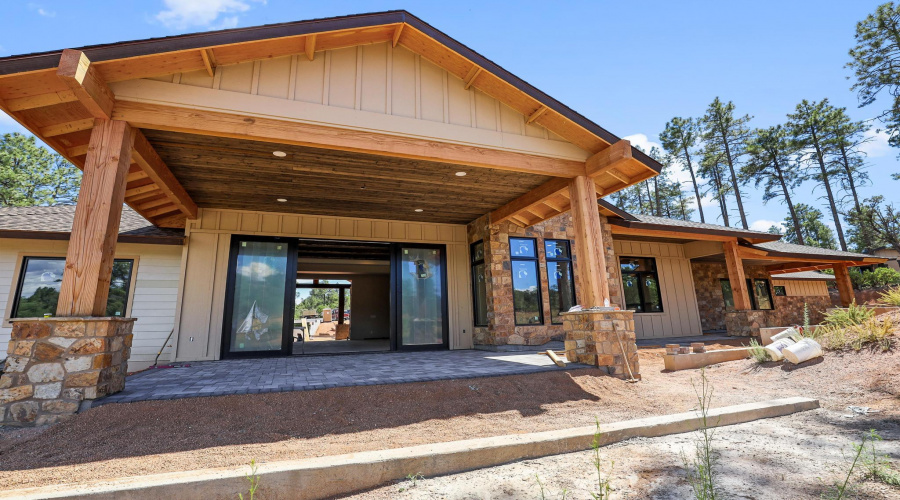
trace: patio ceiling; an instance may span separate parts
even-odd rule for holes
[[[461,224],[468,223],[547,182],[551,177],[539,175],[353,152],[173,132],[144,130],[147,139],[194,201],[201,207],[227,209],[303,213],[307,214]],[[273,155],[274,150],[283,152],[287,155],[280,158]],[[156,198],[147,198],[142,204],[153,204]]]

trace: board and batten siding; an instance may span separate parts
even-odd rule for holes
[[[616,239],[614,243],[615,257],[652,257],[656,259],[657,270],[659,278],[663,307],[663,313],[634,313],[636,338],[656,338],[698,335],[702,334],[699,313],[689,259],[684,257],[683,246],[678,244],[621,240]]]
[[[174,360],[180,361],[220,359],[228,262],[232,235],[258,235],[288,237],[408,243],[434,243],[446,245],[448,307],[450,335],[450,348],[455,349],[470,349],[473,345],[472,335],[473,329],[471,288],[465,225],[457,225],[245,211],[201,209],[197,220],[188,221],[186,231],[188,242],[185,249],[182,288],[179,293],[181,306],[178,311],[176,336],[177,344]]]
[[[129,367],[130,372],[150,366],[174,326],[181,265],[182,247],[175,245],[161,245],[121,243],[116,246],[116,258],[136,259],[128,310],[129,316],[137,318],[133,330],[134,336]],[[5,357],[11,329],[8,319],[11,313],[13,296],[16,292],[23,257],[65,257],[69,241],[22,239],[0,239],[0,311],[4,312],[3,322],[0,326],[0,358]],[[160,359],[167,359],[170,349],[166,348]]]
[[[213,78],[203,71],[110,83],[117,100],[158,104],[263,117],[401,136],[407,136],[573,160],[584,161],[590,154],[540,125],[527,123],[524,115],[473,87],[466,89],[464,81],[402,46],[392,47],[388,42],[369,45],[317,52],[311,62],[303,55],[287,56],[216,67]]]
[[[822,280],[798,280],[772,279],[772,286],[785,286],[785,292],[787,296],[829,296],[827,282]]]

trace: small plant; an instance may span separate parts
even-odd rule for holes
[[[875,446],[877,442],[882,440],[881,436],[872,428],[867,435],[869,447],[863,450],[864,456],[862,464],[865,469],[864,478],[874,480],[892,486],[900,486],[900,475],[892,470],[886,455],[878,453]],[[864,448],[867,440],[865,438],[862,443],[854,446]]]
[[[858,306],[854,300],[847,309],[835,309],[830,312],[826,313],[825,317],[822,324],[831,327],[848,327],[861,324],[874,317],[874,310],[862,306]]]
[[[759,364],[766,362],[770,360],[769,354],[762,345],[754,339],[751,339],[748,350],[749,352],[749,357],[754,359]]]
[[[535,478],[540,489],[540,496],[541,500],[547,500],[545,488],[541,482],[538,475],[536,473]],[[560,494],[559,500],[566,500],[567,496],[567,490],[564,488]]]
[[[595,500],[609,500],[611,489],[610,478],[614,465],[614,461],[610,462],[609,470],[604,471],[602,470],[600,454],[601,440],[602,432],[600,428],[599,420],[595,419],[596,423],[596,429],[592,443],[593,459],[593,465],[596,471],[597,475],[598,488],[596,492],[590,492],[591,497]]]
[[[807,302],[804,302],[803,319],[803,335],[811,335],[810,323],[810,319],[809,306]]]
[[[687,473],[687,479],[692,488],[694,497],[698,500],[715,500],[719,493],[717,483],[717,468],[718,454],[713,447],[713,440],[714,430],[710,427],[709,412],[713,394],[713,388],[705,374],[705,368],[701,368],[701,379],[699,385],[692,381],[693,386],[699,403],[700,421],[699,436],[695,444],[694,458],[690,458],[682,451],[682,460]]]
[[[254,459],[250,463],[251,468],[250,473],[245,476],[249,483],[249,488],[247,500],[254,500],[255,494],[258,488],[259,488],[260,478],[257,473],[258,471],[258,466]],[[239,500],[244,500],[244,497],[242,493],[239,493]]]
[[[403,485],[399,488],[399,492],[403,492],[416,487],[419,481],[424,480],[424,476],[420,473],[413,474],[408,474],[405,479]]]
[[[874,319],[869,319],[862,323],[846,327],[828,326],[817,330],[815,337],[824,348],[833,350],[850,349],[858,351],[867,346],[872,345],[884,351],[890,350],[892,346],[894,323],[889,319],[880,320]]]
[[[889,289],[882,293],[879,298],[879,303],[890,306],[900,306],[900,286],[896,286]]]

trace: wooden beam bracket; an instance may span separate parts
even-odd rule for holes
[[[77,99],[91,114],[95,118],[110,120],[115,103],[114,95],[88,58],[81,50],[65,49],[62,54],[57,72],[58,77],[64,81]]]

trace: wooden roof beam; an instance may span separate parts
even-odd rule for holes
[[[70,89],[79,102],[89,111],[94,118],[110,120],[115,102],[114,95],[105,82],[95,67],[91,67],[91,62],[83,52],[71,49],[65,49],[62,53],[57,71],[57,75]]]
[[[392,47],[396,47],[399,42],[405,23],[400,23],[396,27],[392,37]]]
[[[213,77],[215,76],[215,72],[217,65],[216,59],[212,49],[201,49],[200,54],[203,61],[204,66],[207,72],[208,76]]]
[[[309,61],[313,61],[315,56],[316,34],[311,34],[306,37],[304,47],[306,55]]]
[[[92,129],[94,126],[94,117],[85,119],[51,125],[41,128],[38,135],[42,138],[54,137],[71,133]]]
[[[593,155],[586,160],[586,173],[589,177],[596,178],[610,171],[623,164],[633,161],[632,150],[630,141],[622,139]]]
[[[476,79],[482,72],[484,69],[474,64],[466,76],[464,80],[465,84],[464,88],[467,90],[474,85]]]
[[[86,156],[89,146],[89,144],[84,144],[82,145],[74,146],[66,149],[66,155],[73,157]]]
[[[569,180],[564,178],[554,178],[549,181],[501,207],[491,212],[491,223],[500,223],[537,206],[541,204],[547,199],[555,196],[563,191],[568,191],[569,184]]]
[[[536,111],[529,115],[525,119],[525,124],[531,124],[550,109],[546,106],[542,104]]]
[[[14,112],[51,106],[64,103],[77,101],[78,99],[73,91],[69,90],[54,92],[7,100],[5,105],[9,111]]]
[[[134,159],[144,172],[187,218],[196,219],[198,207],[146,138],[140,130],[135,130]]]

